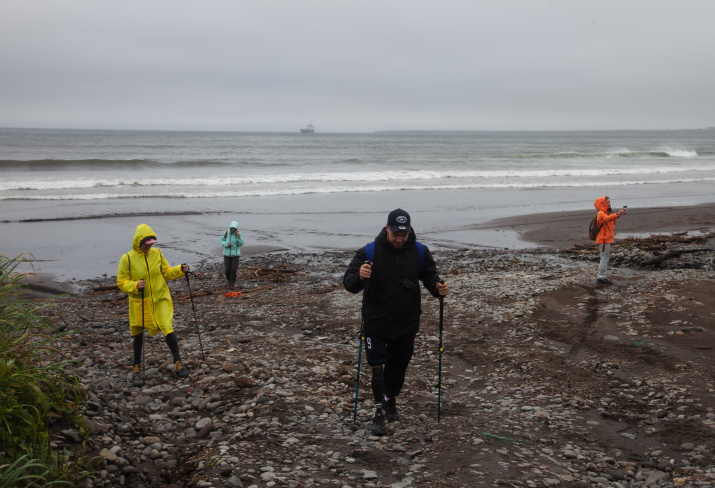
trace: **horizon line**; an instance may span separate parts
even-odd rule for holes
[[[715,125],[703,128],[651,129],[384,129],[368,131],[318,131],[306,134],[299,131],[271,130],[237,130],[215,129],[134,129],[116,128],[42,127],[0,127],[0,130],[63,130],[70,131],[74,130],[89,131],[160,132],[205,132],[269,134],[296,134],[306,136],[312,136],[322,134],[366,134],[391,133],[513,133],[580,132],[663,132],[686,131],[715,131]]]

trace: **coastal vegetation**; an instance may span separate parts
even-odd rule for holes
[[[69,429],[81,438],[87,435],[79,410],[83,404],[85,394],[78,379],[68,371],[69,361],[64,350],[67,346],[65,336],[58,331],[51,317],[52,301],[36,300],[28,295],[25,283],[27,275],[15,271],[23,261],[22,257],[10,258],[0,255],[0,488],[30,486],[34,487],[63,485],[74,486],[81,477],[86,475],[84,459],[53,443],[53,432]]]

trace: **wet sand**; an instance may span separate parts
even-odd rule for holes
[[[188,263],[193,267],[205,262],[221,262],[220,232],[230,219],[224,214],[199,214],[189,212],[165,215],[125,216],[97,218],[52,220],[41,222],[4,222],[1,253],[13,257],[23,251],[33,266],[24,266],[19,271],[37,273],[39,285],[52,286],[52,282],[73,282],[115,275],[119,257],[129,250],[134,227],[140,222],[149,223],[159,235],[159,245],[171,264]],[[418,239],[437,252],[444,249],[519,249],[543,246],[565,249],[576,244],[588,244],[587,227],[596,210],[589,210],[530,213],[484,221],[485,213],[433,212],[421,210],[412,213]],[[305,252],[320,253],[332,250],[354,250],[373,239],[381,227],[384,214],[371,210],[357,213],[333,212],[312,212],[295,214],[243,215],[240,220],[246,243],[241,254],[247,257],[273,252]],[[654,233],[715,230],[715,203],[690,206],[633,208],[616,223],[616,238]]]
[[[490,229],[516,232],[523,241],[556,248],[567,248],[577,244],[591,243],[588,237],[588,225],[591,219],[596,213],[595,209],[591,210],[542,213],[525,215],[496,219],[474,227],[481,230]],[[636,235],[647,235],[661,233],[694,232],[706,232],[715,230],[715,203],[693,206],[681,206],[646,208],[630,208],[627,214],[618,219],[616,226],[616,239]]]

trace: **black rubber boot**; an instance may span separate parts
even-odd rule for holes
[[[396,401],[395,397],[393,397],[383,402],[384,407],[387,421],[390,422],[395,422],[400,420],[399,415],[397,411],[396,405]]]
[[[381,408],[377,408],[374,416],[371,431],[372,436],[382,436],[386,435],[385,416]]]

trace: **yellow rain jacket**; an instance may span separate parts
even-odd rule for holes
[[[146,254],[140,250],[140,242],[147,236],[157,236],[147,224],[140,224],[136,229],[132,243],[132,250],[121,257],[118,268],[117,277],[117,284],[120,290],[129,295],[129,308],[130,330],[131,335],[139,335],[142,331],[142,296],[136,284],[140,280],[145,280],[143,307],[144,317],[144,327],[150,335],[154,335],[161,331],[165,336],[173,332],[173,305],[168,286],[166,281],[176,279],[185,275],[180,266],[170,267],[166,259],[159,249],[151,248]]]

